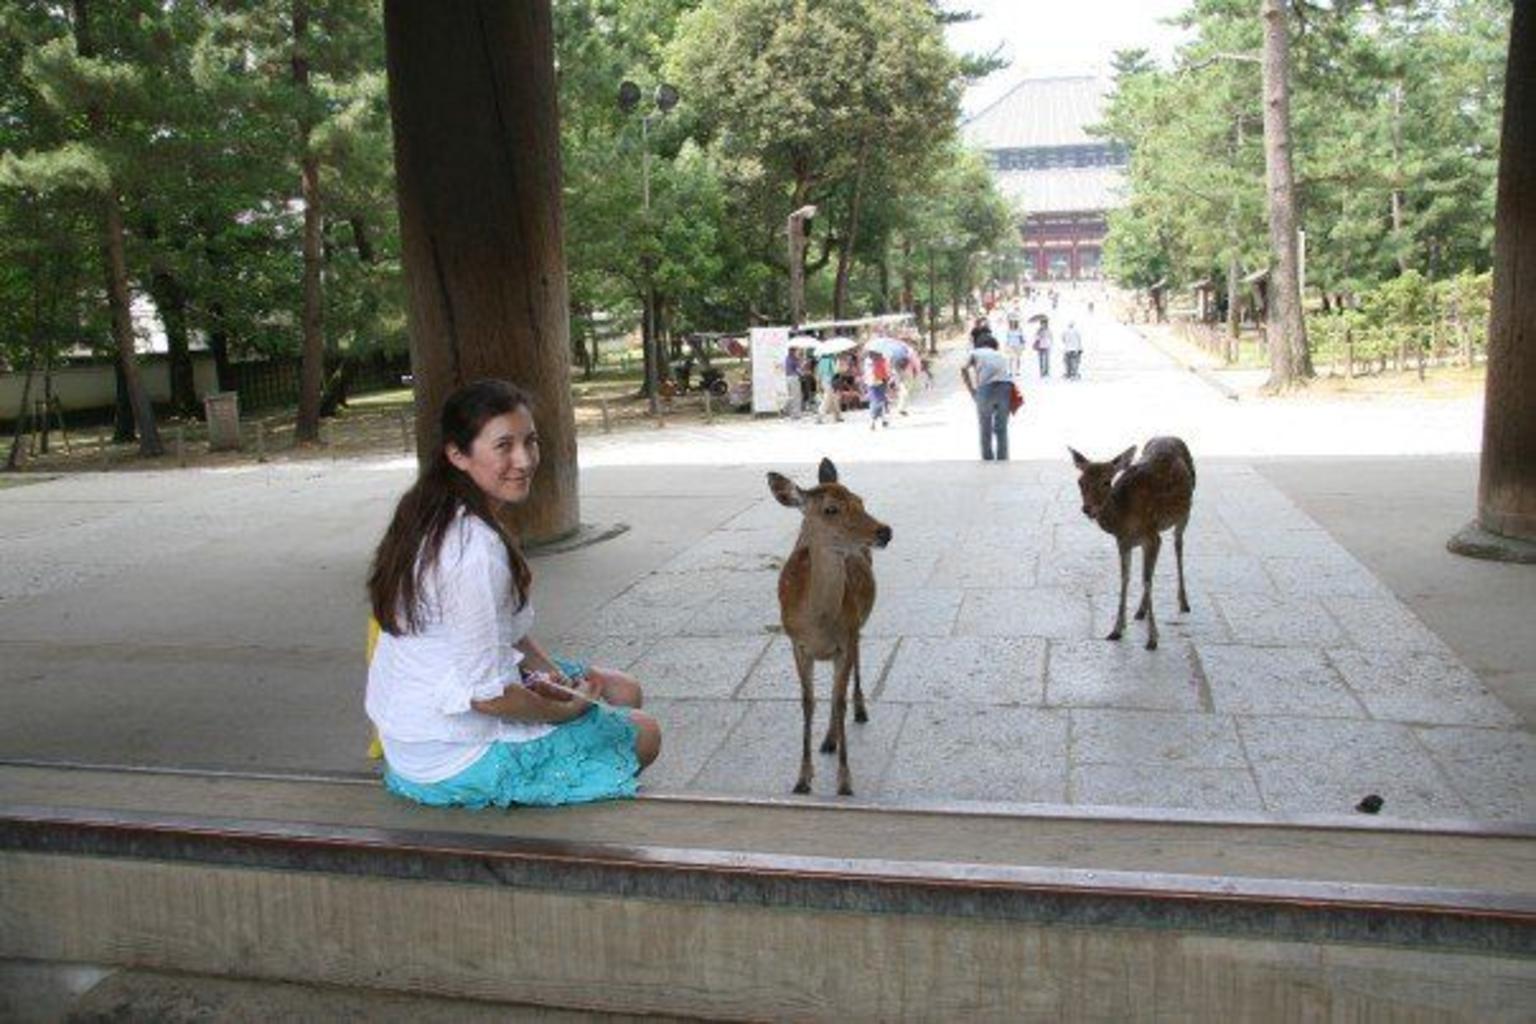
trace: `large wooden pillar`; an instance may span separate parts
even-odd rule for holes
[[[1452,540],[1451,549],[1467,554],[1525,561],[1536,561],[1536,123],[1536,1],[1520,0],[1513,5],[1498,175],[1492,302],[1489,328],[1483,441],[1476,522]]]
[[[578,528],[576,442],[569,386],[568,294],[563,251],[561,173],[550,0],[455,0],[451,3],[385,0],[387,61],[415,393],[418,455],[424,458],[438,445],[436,420],[443,398],[459,385],[489,376],[511,380],[533,393],[543,458],[529,502],[512,514],[526,541],[549,540]]]

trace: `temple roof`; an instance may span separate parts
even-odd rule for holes
[[[961,125],[961,135],[970,147],[991,151],[1110,145],[1108,140],[1089,135],[1085,129],[1101,120],[1105,99],[1112,86],[1108,79],[1087,75],[1026,79]],[[1123,204],[1125,168],[1112,165],[992,170],[1002,194],[1027,214],[1083,212],[1111,209]]]
[[[1090,144],[1105,141],[1088,134],[1085,129],[1101,120],[1105,97],[1113,86],[1107,79],[1089,75],[1025,79],[961,125],[962,138],[973,147],[986,150]]]
[[[1092,167],[1088,168],[1062,168],[1021,171],[992,171],[999,189],[1007,199],[1026,214],[1061,213],[1108,210],[1123,205],[1124,169],[1113,167]]]

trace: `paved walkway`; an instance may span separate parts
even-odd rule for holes
[[[762,474],[768,464],[808,481],[824,453],[896,535],[876,560],[881,592],[865,643],[871,722],[849,730],[857,798],[891,804],[962,800],[1194,809],[1268,815],[1346,815],[1367,792],[1386,797],[1385,816],[1536,820],[1536,744],[1524,723],[1385,584],[1254,466],[1253,455],[1472,451],[1478,439],[1477,409],[1467,404],[1363,406],[1354,414],[1230,402],[1116,324],[1092,322],[1082,382],[1031,383],[1012,464],[978,463],[971,409],[948,362],[938,369],[940,384],[891,429],[872,432],[860,417],[841,424],[735,422],[583,439],[583,519],[632,527],[614,541],[536,559],[541,630],[562,648],[630,669],[643,679],[666,729],[666,751],[646,781],[653,790],[787,797],[798,765],[799,692],[773,599],[776,566],[792,545],[798,517],[769,497]],[[84,475],[0,492],[0,757],[312,772],[361,771],[361,582],[372,546],[413,467],[403,459],[200,471]],[[1186,552],[1192,613],[1175,612],[1171,548],[1156,587],[1163,648],[1145,652],[1139,624],[1120,645],[1105,642],[1119,579],[1111,540],[1080,514],[1066,443],[1102,458],[1153,433],[1182,433],[1199,460],[1200,478]],[[833,760],[821,757],[816,793],[835,791]],[[1513,585],[1536,607],[1529,575]]]

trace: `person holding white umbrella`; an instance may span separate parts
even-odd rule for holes
[[[841,402],[836,387],[836,377],[839,371],[838,356],[853,346],[847,339],[834,338],[817,344],[813,351],[816,358],[816,380],[821,392],[816,421],[822,423],[826,415],[832,415],[837,423],[842,421]]]

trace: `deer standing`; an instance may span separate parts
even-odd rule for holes
[[[815,662],[832,660],[834,668],[833,704],[828,730],[820,750],[839,753],[839,795],[852,795],[845,727],[848,678],[854,678],[855,721],[867,722],[859,665],[859,634],[874,605],[876,594],[871,547],[885,547],[893,537],[891,528],[868,515],[860,497],[839,483],[834,463],[824,458],[819,465],[817,487],[803,490],[779,473],[768,473],[769,488],[780,504],[801,510],[802,526],[794,547],[779,575],[778,592],[782,625],[792,644],[801,690],[804,723],[802,761],[794,793],[809,793],[812,776],[811,731],[815,702],[813,683]]]
[[[1143,597],[1134,618],[1148,620],[1147,650],[1158,648],[1158,632],[1151,600],[1152,581],[1163,530],[1172,528],[1177,563],[1179,611],[1186,613],[1190,610],[1186,595],[1183,564],[1183,535],[1189,518],[1196,477],[1192,456],[1183,441],[1176,437],[1156,437],[1144,444],[1140,460],[1132,462],[1137,447],[1130,447],[1108,462],[1093,462],[1069,447],[1078,471],[1083,513],[1116,538],[1120,555],[1121,583],[1117,620],[1107,639],[1120,640],[1126,625],[1126,601],[1132,549],[1143,548]]]

